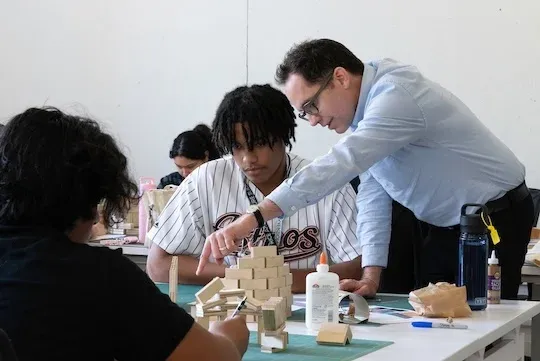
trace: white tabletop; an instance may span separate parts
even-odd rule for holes
[[[467,330],[455,329],[430,329],[414,328],[408,323],[384,325],[378,327],[362,326],[351,326],[353,333],[353,338],[386,341],[393,341],[393,344],[363,357],[359,360],[371,360],[375,361],[405,359],[418,361],[455,360],[464,360],[479,350],[500,338],[540,313],[540,302],[522,301],[502,301],[501,305],[490,305],[486,311],[473,311],[473,317],[469,318],[457,319],[453,322],[469,325]],[[293,334],[299,334],[316,335],[316,332],[311,332],[307,330],[304,323],[296,322],[287,322],[286,330]]]
[[[148,256],[148,248],[142,244],[128,244],[117,246],[119,245],[104,245],[97,242],[89,242],[88,244],[92,246],[99,247],[107,247],[110,249],[116,249],[121,248],[124,255],[133,256]]]

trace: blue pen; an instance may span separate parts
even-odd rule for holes
[[[428,322],[422,321],[421,321],[416,321],[411,323],[413,327],[422,328],[436,328],[455,329],[468,329],[467,325],[456,324],[452,323]]]

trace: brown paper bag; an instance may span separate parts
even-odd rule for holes
[[[410,292],[409,297],[409,302],[420,316],[431,317],[444,318],[451,317],[455,318],[462,317],[470,317],[472,312],[467,302],[466,295],[466,287],[456,287],[455,285],[444,282],[434,284],[430,284],[426,287]]]
[[[159,216],[174,193],[175,193],[177,186],[172,185],[168,185],[163,189],[153,189],[145,192],[143,196],[143,200],[144,204],[145,212],[148,216],[147,229],[148,232],[158,220]],[[150,242],[147,237],[145,244],[148,247],[150,247]]]

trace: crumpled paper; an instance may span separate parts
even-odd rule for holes
[[[455,284],[450,284],[446,282],[440,282],[435,284],[430,284],[426,287],[413,291],[409,293],[409,302],[414,309],[419,315],[427,317],[445,318],[450,317],[454,318],[465,317],[470,317],[472,312],[467,302],[466,290],[466,286],[456,287]]]

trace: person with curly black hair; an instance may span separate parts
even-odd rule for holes
[[[142,270],[119,252],[87,245],[91,229],[97,215],[97,204],[103,202],[103,217],[111,223],[122,219],[138,195],[137,186],[129,175],[127,159],[111,136],[103,132],[98,124],[90,119],[66,114],[55,108],[32,108],[10,119],[0,139],[0,327],[9,335],[20,361],[39,360],[72,361],[149,360],[240,360],[247,347],[249,332],[243,319],[236,317],[211,326],[210,332],[194,322],[193,318],[161,292]],[[141,343],[141,329],[145,341]],[[211,343],[215,348],[204,347]]]

